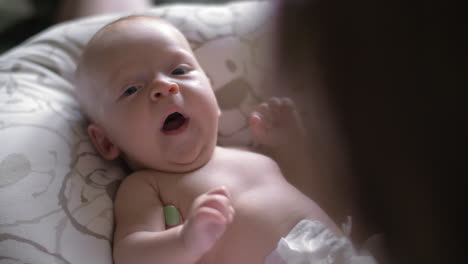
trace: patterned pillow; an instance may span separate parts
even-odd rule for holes
[[[100,27],[126,14],[115,14],[86,18],[56,25],[30,39],[21,45],[0,56],[0,263],[112,263],[111,252],[111,242],[113,226],[112,198],[124,173],[120,164],[105,161],[98,156],[86,134],[86,122],[73,95],[73,87],[70,81],[83,47],[90,38]],[[262,57],[265,52],[263,43],[268,41],[268,11],[270,7],[267,2],[250,1],[216,5],[169,5],[151,9],[145,13],[158,16],[171,22],[186,35],[201,63],[212,80],[215,91],[223,112],[220,123],[219,144],[247,146],[255,144],[248,130],[248,115],[255,106],[267,96],[261,94],[262,80],[260,73],[268,68]]]

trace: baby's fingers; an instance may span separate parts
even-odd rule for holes
[[[234,209],[232,205],[230,196],[228,192],[225,187],[221,187],[212,190],[206,193],[199,196],[194,202],[193,208],[195,212],[203,208],[208,208],[213,209],[220,213],[225,219],[228,223],[232,222],[234,214]]]
[[[217,187],[205,193],[205,195],[216,195],[216,194],[225,196],[230,199],[231,199],[230,195],[226,187],[224,186],[219,186],[221,187]]]
[[[200,208],[208,208],[213,209],[217,211],[224,216],[225,219],[227,223],[231,223],[233,219],[234,211],[230,201],[226,196],[215,194],[216,195],[211,195],[205,200],[201,203]]]

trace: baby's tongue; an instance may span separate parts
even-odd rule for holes
[[[164,123],[163,130],[166,131],[170,131],[175,130],[179,128],[184,124],[185,120],[185,118],[179,113],[173,113],[167,117]]]

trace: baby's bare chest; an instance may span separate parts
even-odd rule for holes
[[[189,173],[182,175],[164,175],[158,179],[158,188],[160,191],[159,195],[164,205],[173,205],[178,208],[184,219],[189,213],[195,199],[201,195],[219,187],[224,186],[228,192],[234,207],[238,206],[239,210],[245,207],[244,201],[247,197],[256,196],[255,201],[260,203],[263,198],[267,198],[267,189],[275,188],[283,182],[282,176],[271,172],[267,175],[253,167],[247,168],[239,166],[233,166],[236,164],[227,164],[224,166],[217,166],[214,168],[205,168]]]
[[[232,204],[236,211],[233,223],[228,228],[211,252],[205,256],[207,260],[200,263],[220,263],[219,259],[226,255],[236,256],[238,263],[250,263],[244,261],[257,260],[251,263],[261,263],[257,261],[273,250],[279,239],[287,234],[296,223],[302,219],[307,217],[308,207],[307,201],[304,196],[286,182],[279,171],[256,168],[244,169],[239,169],[234,166],[223,166],[214,170],[203,170],[170,179],[161,183],[161,199],[165,205],[175,205],[179,210],[184,221],[189,215],[194,200],[200,195],[220,186],[225,186],[230,195]]]

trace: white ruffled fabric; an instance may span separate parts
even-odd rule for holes
[[[275,251],[270,254],[266,259],[265,264],[375,264],[377,263],[373,257],[369,255],[359,255],[353,246],[350,240],[346,237],[338,237],[332,231],[327,228],[319,221],[301,220],[290,232],[286,237],[281,238]]]

